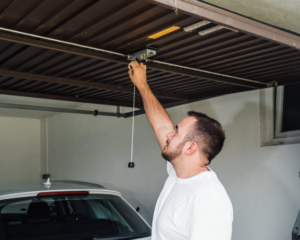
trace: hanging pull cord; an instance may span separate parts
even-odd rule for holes
[[[133,148],[134,132],[134,121],[135,105],[135,90],[136,88],[134,84],[133,102],[133,109],[132,113],[133,111],[132,122],[132,135],[131,150],[131,161],[129,162],[133,163]]]

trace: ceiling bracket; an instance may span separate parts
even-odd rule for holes
[[[278,85],[278,82],[276,81],[272,81],[268,83],[267,86],[270,87],[274,87]]]
[[[145,60],[144,61],[149,58],[156,55],[157,51],[157,50],[158,49],[154,48],[147,47],[147,48],[130,54],[129,56],[128,54],[128,60],[133,61],[141,61]]]

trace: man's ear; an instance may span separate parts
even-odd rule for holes
[[[185,152],[183,152],[187,155],[191,155],[198,150],[198,144],[194,142],[187,142],[185,145]]]

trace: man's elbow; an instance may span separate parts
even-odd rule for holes
[[[165,125],[167,126],[163,126],[155,128],[154,127],[154,131],[157,137],[158,136],[162,136],[164,137],[169,133],[173,131],[174,131],[174,129],[173,125],[167,125],[169,126]]]

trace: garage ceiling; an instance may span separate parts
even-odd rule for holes
[[[87,0],[83,1],[39,0],[24,1],[20,0],[2,0],[0,4],[0,27],[6,28],[56,39],[117,52],[127,55],[140,49],[151,46],[158,49],[157,55],[151,59],[243,78],[267,83],[276,80],[281,84],[299,81],[300,74],[300,53],[297,49],[233,29],[222,28],[200,36],[199,32],[221,25],[214,23],[208,24],[190,32],[183,29],[187,27],[206,20],[155,4],[151,1],[133,0]],[[0,31],[0,94],[23,96],[88,103],[94,103],[121,106],[132,106],[133,86],[128,76],[127,70],[128,60],[124,57],[66,45],[61,43],[54,43],[41,39]],[[266,85],[242,81],[234,78],[221,76],[148,62],[148,81],[151,88],[161,103],[167,106],[225,94],[262,88]],[[149,36],[173,26],[177,26],[181,28],[157,39],[148,38]],[[142,99],[137,93],[136,106],[142,108]]]

